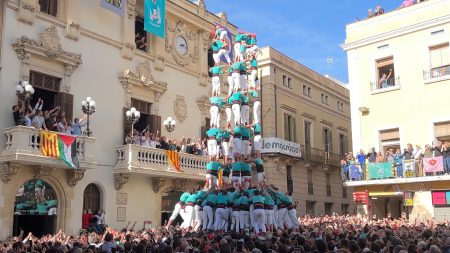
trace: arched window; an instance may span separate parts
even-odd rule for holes
[[[100,190],[97,185],[96,185],[92,183],[88,185],[87,185],[84,191],[83,200],[83,210],[88,209],[92,210],[93,212],[100,209],[101,199]]]

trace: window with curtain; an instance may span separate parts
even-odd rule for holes
[[[295,142],[296,142],[296,129],[295,118],[292,116],[288,114],[284,114],[284,139],[288,141]]]
[[[437,45],[439,46],[430,47],[430,61],[431,77],[437,77],[446,75],[450,75],[450,52],[449,43],[444,43],[446,44]]]

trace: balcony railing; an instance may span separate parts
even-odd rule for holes
[[[380,82],[380,80],[378,80],[375,82],[370,82],[370,87],[372,92],[379,91],[387,90],[396,89],[400,88],[400,78],[398,77],[394,78],[390,78],[384,81]]]
[[[323,164],[326,165],[330,165],[335,167],[339,167],[340,165],[340,161],[341,157],[340,155],[329,152],[325,152],[324,150],[308,147],[306,147],[302,145],[301,147],[301,151],[303,155],[302,157],[305,161]]]
[[[70,169],[61,159],[44,156],[42,155],[40,139],[40,131],[34,128],[22,126],[16,126],[4,130],[4,134],[6,135],[6,144],[0,155],[0,162],[11,162],[20,164],[31,165],[51,166],[53,168],[59,168]],[[95,142],[95,139],[90,137],[78,136],[76,140],[76,150],[79,163],[80,169],[89,169],[95,167],[96,163],[93,146]]]
[[[434,172],[426,172],[423,165],[423,162],[418,160],[403,160],[401,169],[392,162],[374,163],[367,163],[363,165],[358,164],[354,164],[341,167],[341,171],[343,180],[347,186],[374,184],[381,184],[379,183],[390,184],[408,183],[431,181],[450,180],[450,175],[446,175],[444,171]]]
[[[125,145],[116,147],[118,158],[116,168],[118,172],[131,173],[133,172],[142,174],[146,174],[150,176],[160,176],[176,178],[192,179],[203,180],[205,177],[205,169],[208,162],[207,157],[182,153],[178,153],[179,157],[180,171],[176,170],[174,166],[170,163],[165,150],[134,145]]]
[[[434,68],[428,71],[424,71],[423,76],[424,74],[424,80],[429,80],[429,79],[445,77],[450,77],[450,65],[446,65],[448,66],[437,67],[439,68]]]

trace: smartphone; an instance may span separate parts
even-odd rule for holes
[[[242,252],[243,246],[243,242],[242,241],[238,241],[237,244],[237,250],[238,252]]]

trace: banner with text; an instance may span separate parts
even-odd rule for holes
[[[102,7],[107,9],[117,14],[117,15],[124,16],[125,12],[126,0],[100,0],[100,3]]]
[[[165,18],[166,14],[165,9],[165,0],[144,0],[144,29],[148,32],[153,34],[164,39],[165,35]]]
[[[264,138],[263,141],[262,150],[261,148],[261,153],[279,153],[283,154],[300,158],[301,157],[300,144],[299,144],[276,138]]]
[[[416,177],[415,164],[415,160],[404,160],[402,165],[403,167],[403,171],[404,175],[402,176],[407,177]]]
[[[369,163],[368,169],[369,171],[369,179],[380,179],[393,177],[392,164],[392,162],[385,162],[383,163]]]

